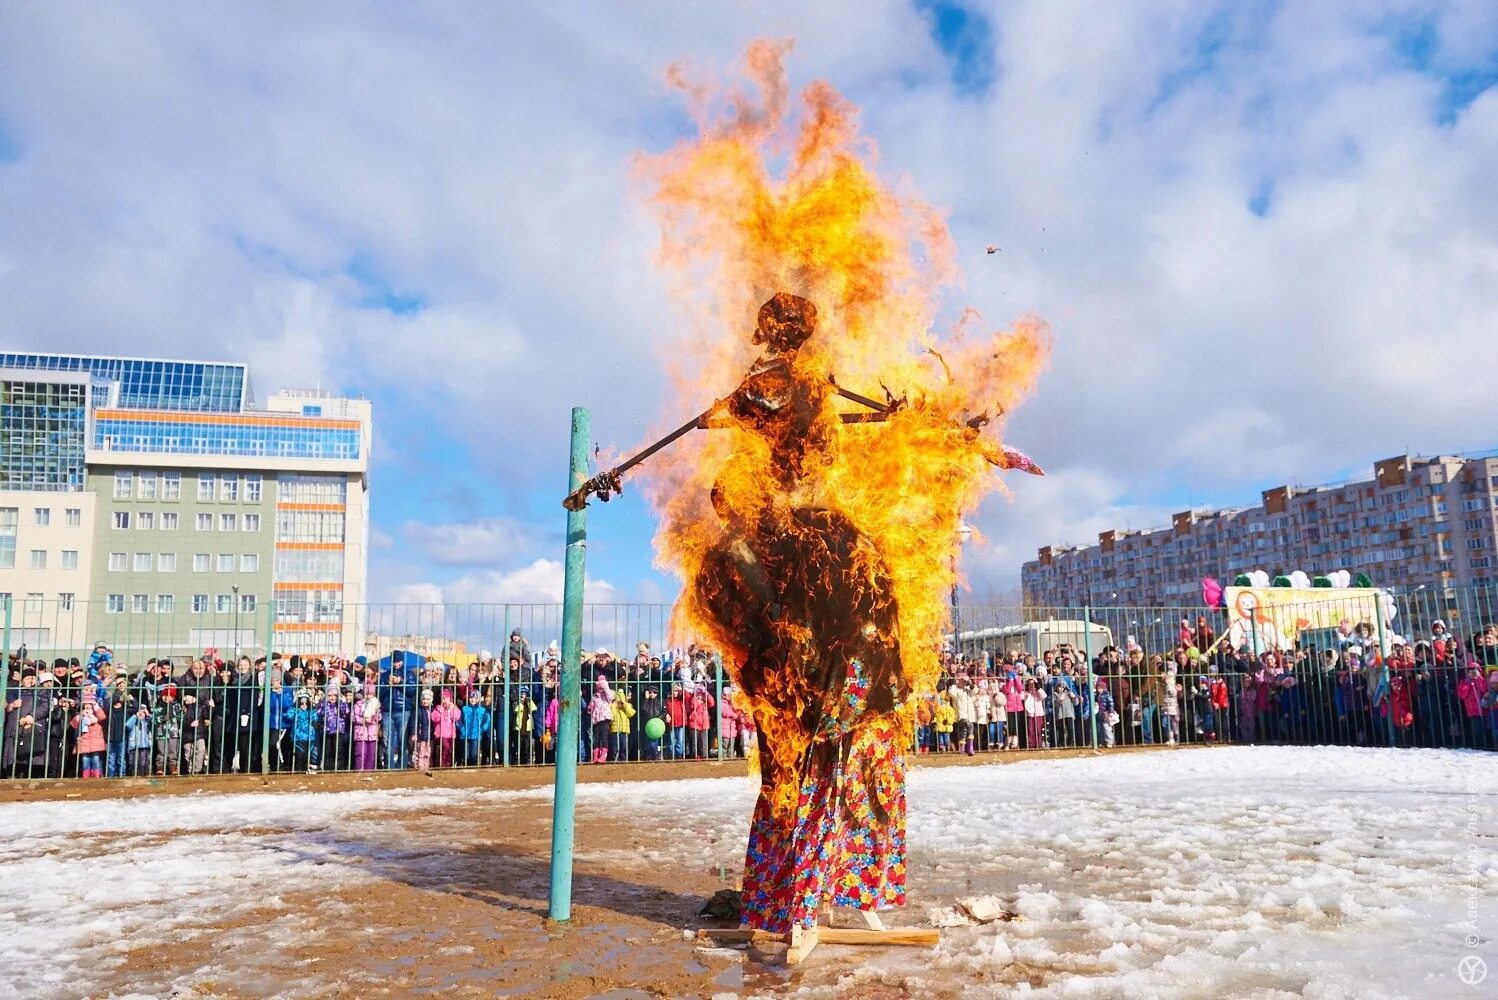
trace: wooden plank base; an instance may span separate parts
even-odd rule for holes
[[[841,928],[826,926],[815,926],[810,928],[796,927],[788,934],[745,928],[721,929],[701,929],[696,933],[699,940],[756,944],[783,943],[787,945],[785,961],[788,966],[799,965],[820,943],[849,945],[928,947],[936,946],[941,938],[936,928]]]

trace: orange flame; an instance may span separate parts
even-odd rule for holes
[[[662,229],[661,257],[693,322],[693,336],[675,353],[680,396],[704,404],[733,388],[761,355],[751,336],[760,305],[780,291],[804,298],[815,306],[815,330],[789,363],[788,379],[802,390],[809,417],[765,428],[731,406],[717,410],[713,427],[649,468],[646,489],[662,520],[656,540],[657,563],[687,581],[671,622],[677,636],[711,636],[753,707],[755,722],[777,760],[766,762],[777,781],[795,774],[794,766],[816,735],[806,710],[820,695],[805,677],[775,675],[749,684],[740,610],[725,608],[723,589],[705,584],[704,563],[748,519],[773,519],[767,536],[802,530],[789,511],[833,510],[873,544],[856,547],[868,571],[854,576],[894,606],[894,627],[878,639],[896,656],[900,692],[930,690],[937,676],[940,635],[950,626],[946,595],[953,584],[960,518],[1000,485],[993,468],[1015,464],[997,441],[1004,416],[1029,392],[1048,354],[1048,329],[1040,319],[1022,318],[1008,331],[980,337],[972,310],[942,338],[932,330],[939,290],[958,276],[944,220],[918,197],[888,185],[875,174],[876,149],[857,129],[855,108],[826,82],[812,82],[800,95],[800,114],[793,113],[783,61],[791,43],[757,41],[748,46],[743,69],[750,87],[697,85],[676,67],[668,79],[686,93],[700,134],[668,152],[640,161]],[[871,412],[834,396],[834,384],[881,402],[903,400],[881,423],[843,423],[840,413]],[[788,649],[807,639],[804,623],[788,620],[775,627]],[[787,473],[785,456],[793,452],[801,466]],[[795,788],[786,786],[778,801],[794,802]]]

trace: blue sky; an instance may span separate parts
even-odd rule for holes
[[[249,360],[259,389],[315,383],[375,400],[372,591],[379,600],[551,600],[559,590],[568,408],[589,404],[598,441],[626,450],[691,415],[662,369],[685,320],[654,261],[658,235],[630,163],[683,137],[688,118],[662,79],[672,61],[726,75],[750,38],[794,36],[793,83],[827,78],[858,104],[886,176],[918,190],[948,216],[966,278],[941,301],[945,319],[974,304],[996,330],[1028,311],[1046,317],[1057,336],[1052,366],[1008,433],[1052,472],[971,514],[987,540],[964,555],[974,597],[1008,594],[1037,545],[1093,539],[1104,527],[1157,525],[1188,505],[1245,503],[1271,484],[1335,481],[1389,454],[1498,447],[1486,395],[1463,379],[1498,366],[1498,9],[1491,2],[1205,3],[878,1],[856,4],[441,5],[163,5],[79,9],[39,4],[0,8],[0,345],[11,347]],[[669,601],[676,582],[650,569],[653,517],[634,490],[591,513],[590,577],[595,598]]]

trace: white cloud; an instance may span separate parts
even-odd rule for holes
[[[321,7],[111,7],[79,15],[59,4],[12,7],[0,24],[0,126],[16,154],[0,163],[0,344],[33,348],[251,360],[260,390],[309,382],[375,395],[381,472],[433,481],[477,479],[509,500],[561,480],[568,406],[594,404],[597,436],[624,447],[682,412],[660,369],[679,322],[654,264],[655,232],[631,179],[631,155],[664,148],[680,136],[680,110],[660,82],[663,66],[677,58],[721,68],[755,35],[796,35],[792,78],[828,77],[863,105],[887,174],[904,176],[950,213],[968,277],[947,305],[977,304],[997,327],[1024,310],[1047,316],[1056,331],[1055,364],[1010,431],[1054,476],[1013,482],[1015,505],[992,504],[980,521],[999,542],[974,568],[982,586],[1006,587],[1038,543],[1094,537],[1097,528],[1163,522],[1182,486],[1248,501],[1275,482],[1316,480],[1398,450],[1493,444],[1484,396],[1462,384],[1463,374],[1498,369],[1498,208],[1489,177],[1498,158],[1498,90],[1485,92],[1448,124],[1439,121],[1445,79],[1478,68],[1498,46],[1498,14],[1491,3],[1327,5],[1005,3],[992,6],[998,78],[987,95],[957,95],[913,5],[891,1],[857,5],[444,7],[438,14],[390,5],[356,21]],[[440,564],[499,555],[502,567],[438,585],[442,594],[559,593],[560,583],[476,510],[386,511],[377,481],[373,515],[388,537],[409,516],[434,523],[414,531]],[[1430,17],[1429,74],[1395,51],[1393,29]],[[424,306],[398,315],[380,303],[386,290]],[[401,568],[397,580],[436,579],[425,565]],[[1248,210],[1255,191],[1269,193],[1263,218]]]
[[[401,529],[406,541],[424,553],[431,561],[447,566],[482,566],[514,561],[519,557],[530,554],[544,543],[553,542],[560,548],[561,539],[538,524],[507,516],[496,516],[470,521],[432,524],[409,520]]]

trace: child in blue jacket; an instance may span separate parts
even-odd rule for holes
[[[492,725],[491,711],[482,704],[480,693],[476,689],[468,693],[466,702],[461,711],[461,718],[459,726],[463,749],[460,766],[475,766],[483,763],[481,751],[483,738],[490,732]]]
[[[295,705],[287,715],[286,723],[291,735],[293,771],[307,772],[315,769],[311,763],[313,749],[317,739],[321,714],[318,708],[312,707],[310,694],[305,689],[297,695]]]

